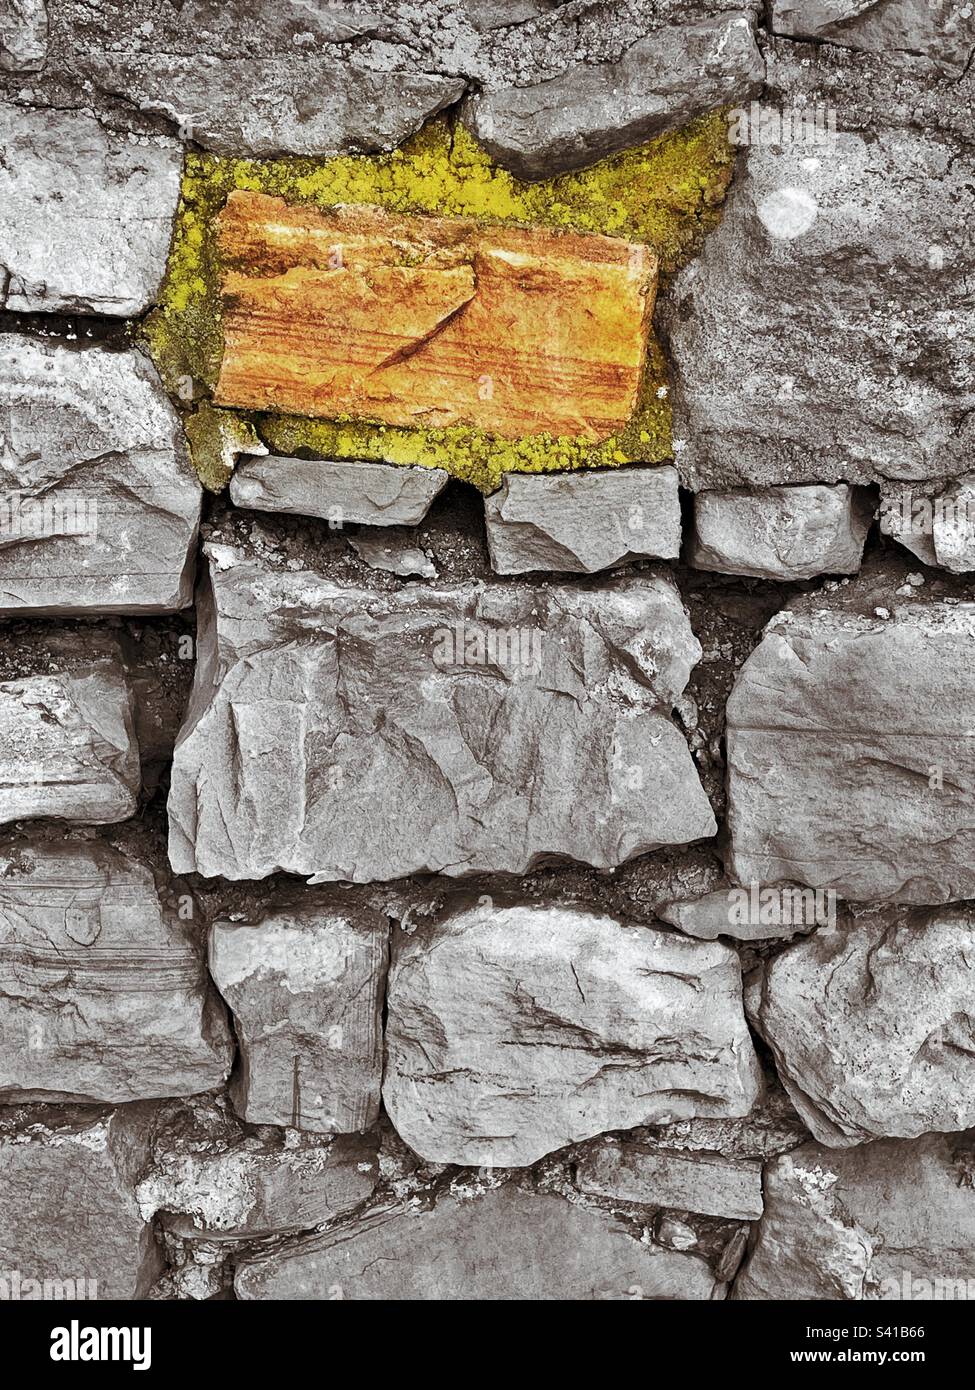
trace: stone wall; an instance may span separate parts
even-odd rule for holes
[[[868,1299],[970,1297],[975,1285],[975,594],[975,17],[962,0],[481,0],[307,5],[289,0],[12,0],[0,31],[0,1297],[206,1299]],[[586,432],[624,387],[601,366],[602,327],[587,335],[594,357],[556,397],[564,430],[502,425],[544,380],[544,350],[467,435],[447,378],[405,378],[458,307],[395,327],[432,255],[474,299],[486,229],[561,314],[573,255],[592,254],[570,325],[617,311],[643,366],[632,423],[608,439]],[[376,315],[403,344],[380,363],[418,421],[316,420],[318,355],[355,356],[336,336],[382,280]],[[307,300],[276,299],[283,282],[332,286],[314,242],[336,203],[378,202],[397,261],[362,280],[326,333]],[[522,327],[498,298],[476,351],[516,352]],[[234,387],[220,360],[252,330],[265,344]],[[266,209],[263,288],[244,284],[255,223]],[[639,283],[598,279],[622,247],[637,252]],[[285,414],[273,383],[294,364],[300,408]],[[217,220],[236,207],[237,281]]]

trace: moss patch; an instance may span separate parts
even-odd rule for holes
[[[719,112],[699,119],[687,128],[607,159],[583,171],[525,184],[492,162],[464,127],[436,120],[398,150],[383,155],[261,161],[194,154],[187,155],[171,253],[158,309],[148,319],[143,332],[170,392],[185,406],[209,394],[219,374],[222,345],[215,219],[232,189],[248,189],[327,209],[342,203],[368,203],[396,212],[462,216],[502,225],[537,225],[617,236],[652,246],[667,277],[696,253],[706,232],[716,224],[731,175],[734,152],[727,140],[725,116]],[[601,443],[539,434],[512,441],[465,428],[406,429],[354,420],[331,421],[275,415],[253,417],[261,437],[276,451],[440,467],[488,492],[498,487],[504,471],[546,471],[658,461],[671,456],[671,425],[666,366],[658,344],[652,339],[638,406],[627,428]],[[216,491],[226,482],[226,467],[213,467],[211,418],[189,430],[197,468],[206,486]]]

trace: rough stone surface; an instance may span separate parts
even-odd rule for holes
[[[0,1060],[0,1104],[20,1099],[43,1101],[66,1099],[118,1102],[189,1094],[221,1085],[228,1073],[233,1052],[225,1020],[207,979],[203,951],[191,923],[179,920],[177,909],[161,897],[151,865],[116,847],[94,840],[45,841],[21,837],[0,843],[0,1023],[4,1044]]]
[[[549,80],[526,86],[499,87],[473,96],[465,102],[461,117],[491,154],[522,177],[532,179],[583,166],[623,148],[684,125],[702,113],[755,96],[764,75],[764,63],[755,41],[753,15],[730,8],[705,20],[662,27],[628,47],[617,61],[572,67]]]
[[[372,526],[415,525],[423,520],[432,502],[445,487],[449,476],[444,469],[399,466],[362,461],[290,459],[275,456],[239,464],[230,483],[230,496],[236,505],[252,509],[320,517],[337,527],[347,524],[363,524]]]
[[[119,645],[109,634],[65,634],[49,644],[53,659],[44,671],[0,682],[0,824],[44,816],[96,825],[120,821],[135,813],[141,782],[139,751],[133,724],[132,692],[127,681]]]
[[[444,1301],[684,1299],[707,1300],[722,1294],[705,1261],[696,1255],[667,1251],[640,1242],[640,1232],[606,1212],[573,1204],[558,1195],[526,1192],[509,1184],[480,1194],[445,1195],[430,1209],[410,1210],[401,1206],[368,1214],[357,1223],[325,1235],[291,1244],[265,1257],[243,1262],[234,1283],[239,1299],[306,1300],[328,1298],[380,1300]]]
[[[62,615],[171,612],[192,602],[193,560],[201,502],[201,487],[189,460],[178,418],[148,360],[138,351],[79,350],[18,335],[5,335],[0,344],[0,616],[28,613]]]
[[[149,1225],[139,1212],[133,1188],[147,1154],[146,1119],[140,1106],[54,1118],[45,1107],[0,1112],[0,1250],[3,1256],[2,1280],[20,1279],[19,1295],[5,1288],[3,1298],[37,1299],[144,1299],[163,1261]]]
[[[45,0],[8,0],[0,20],[0,70],[19,72],[32,72],[40,70],[43,66],[47,50],[48,25]]]
[[[594,573],[642,556],[674,558],[680,553],[681,521],[676,470],[669,466],[540,476],[507,474],[499,491],[485,499],[485,520],[492,567],[501,575],[543,571]]]
[[[766,579],[800,580],[822,574],[850,574],[859,569],[871,515],[870,503],[863,503],[846,484],[831,486],[819,485],[697,492],[694,502],[694,532],[689,559],[694,568]]]
[[[927,565],[944,568],[954,573],[966,573],[975,570],[975,474],[969,473],[942,486],[887,486],[882,488],[880,514],[882,532],[890,536],[913,553]]]
[[[754,1220],[762,1215],[761,1163],[752,1159],[729,1159],[717,1154],[672,1152],[626,1140],[602,1140],[581,1157],[576,1166],[576,1180],[581,1192],[594,1196],[649,1206],[671,1208],[734,1220]]]
[[[350,539],[349,544],[357,556],[373,569],[406,578],[415,577],[434,579],[438,577],[438,569],[425,551],[404,544],[401,533],[386,533],[384,538],[366,536]]]
[[[765,1210],[753,1251],[733,1290],[735,1299],[913,1300],[969,1298],[975,1271],[975,1205],[971,1191],[972,1136],[961,1140],[928,1134],[914,1142],[882,1141],[842,1152],[809,1143],[776,1160],[765,1171]]]
[[[760,1073],[742,1012],[739,962],[733,951],[567,908],[503,907],[488,903],[451,914],[431,928],[396,937],[388,993],[387,1060],[383,1101],[397,1132],[425,1159],[438,1162],[498,1166],[530,1164],[547,1153],[603,1131],[697,1115],[724,1116],[746,1114],[760,1089]]]
[[[5,211],[0,228],[0,307],[18,311],[59,311],[127,316],[141,314],[152,302],[163,273],[178,196],[181,156],[177,143],[161,137],[130,139],[106,129],[95,117],[81,112],[26,108],[0,101],[0,139],[6,154],[0,173],[0,203]]]
[[[382,1072],[382,1009],[388,954],[388,923],[373,912],[324,903],[276,910],[252,926],[217,921],[210,936],[210,968],[216,985],[234,1013],[241,1064],[230,1093],[241,1116],[251,1123],[283,1125],[321,1132],[350,1132],[364,1129],[377,1120]]]
[[[888,61],[896,61],[901,55],[920,56],[957,78],[961,77],[975,49],[975,26],[966,6],[954,0],[889,0],[880,4],[865,3],[861,0],[771,0],[771,27],[774,32],[800,39],[811,39],[880,54]]]
[[[776,956],[766,967],[756,1022],[775,1055],[779,1076],[815,1138],[829,1146],[847,1146],[880,1137],[913,1138],[930,1131],[958,1131],[975,1126],[975,1011],[971,1008],[975,915],[965,909],[899,910],[883,909],[841,920],[837,930],[820,931]]]
[[[518,872],[561,855],[608,868],[656,845],[685,842],[714,834],[714,820],[683,739],[667,716],[700,651],[670,580],[650,575],[607,584],[600,591],[511,585],[407,586],[387,595],[339,585],[311,573],[277,572],[227,546],[210,553],[210,587],[200,605],[198,682],[176,754],[169,805],[171,858],[176,871],[259,879],[279,869],[325,881],[369,882],[429,870],[454,876],[485,870]]]
[[[969,670],[975,627],[975,608],[969,603],[919,603],[906,599],[894,609],[867,614],[827,608],[779,617],[741,669],[727,707],[727,727],[730,863],[734,879],[743,884],[792,880],[860,901],[889,900],[920,904],[975,897],[975,767],[969,732],[975,727],[975,707]]]
[[[811,890],[793,885],[777,885],[773,888],[756,886],[756,892],[735,887],[718,889],[700,898],[661,904],[655,908],[656,915],[688,935],[703,940],[714,940],[721,936],[744,942],[770,940],[812,930],[815,926],[826,924],[826,915],[822,910],[824,905],[816,902]]]

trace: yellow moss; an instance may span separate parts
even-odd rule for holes
[[[535,183],[522,182],[493,162],[464,127],[436,119],[398,150],[383,155],[261,161],[194,154],[187,155],[171,253],[159,307],[146,323],[145,336],[170,390],[184,401],[216,383],[222,348],[218,265],[214,242],[214,221],[232,189],[250,189],[327,209],[341,203],[369,203],[394,211],[472,217],[488,223],[548,226],[618,236],[653,247],[666,277],[695,255],[706,232],[717,222],[734,161],[723,113],[713,113],[676,132],[606,159],[585,170]],[[504,471],[545,471],[660,460],[671,456],[671,439],[666,364],[658,344],[653,339],[635,416],[618,436],[595,445],[579,440],[538,435],[513,441],[467,429],[407,430],[348,420],[337,422],[269,416],[258,419],[262,437],[280,453],[303,449],[332,457],[373,459],[443,468],[487,491],[497,487]],[[211,460],[196,462],[207,487],[222,487]]]

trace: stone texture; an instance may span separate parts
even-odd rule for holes
[[[485,521],[492,566],[497,573],[512,574],[541,570],[577,573],[594,573],[642,556],[676,558],[680,552],[681,521],[676,470],[670,466],[550,475],[506,475],[499,491],[485,499]]]
[[[134,1184],[147,1155],[147,1117],[140,1106],[54,1117],[41,1107],[0,1114],[0,1249],[3,1266],[0,1279],[20,1278],[20,1298],[144,1299],[163,1261],[147,1221],[141,1216],[134,1195]]]
[[[377,913],[361,908],[326,903],[273,910],[252,926],[218,921],[211,930],[210,968],[215,983],[234,1014],[241,1063],[231,1091],[237,1111],[250,1123],[283,1125],[321,1132],[350,1132],[364,1129],[377,1120],[382,1072],[382,1007],[388,956],[388,922]]]
[[[655,907],[656,915],[688,935],[703,940],[714,940],[721,936],[744,942],[761,941],[792,936],[798,932],[807,932],[828,922],[828,904],[816,899],[813,890],[795,885],[756,885],[754,890],[734,887],[716,890],[698,899],[665,903]]]
[[[330,418],[365,418],[396,426],[470,426],[512,438],[540,432],[602,441],[629,420],[637,404],[656,289],[656,259],[646,247],[614,238],[558,231],[490,226],[468,219],[393,215],[375,207],[348,205],[327,212],[260,194],[235,189],[216,220],[222,279],[223,354],[215,395],[218,404]]]
[[[703,1258],[641,1243],[639,1231],[606,1212],[572,1204],[558,1195],[533,1193],[508,1185],[479,1194],[447,1194],[430,1209],[399,1206],[367,1214],[355,1224],[283,1247],[267,1256],[242,1262],[234,1285],[239,1299],[309,1300],[313,1299],[442,1301],[683,1299],[708,1300],[723,1293]]]
[[[929,1134],[915,1141],[881,1141],[843,1152],[808,1143],[773,1162],[765,1172],[765,1211],[749,1261],[735,1284],[733,1298],[749,1300],[918,1300],[971,1298],[975,1276],[975,1209],[971,1187],[972,1160],[970,1135],[959,1152],[958,1141]]]
[[[79,350],[18,335],[5,335],[0,345],[0,615],[34,614],[57,615],[172,612],[192,602],[193,560],[201,502],[201,486],[190,464],[178,417],[148,360],[138,351]]]
[[[403,1139],[427,1161],[490,1166],[527,1165],[558,1148],[609,1130],[697,1115],[724,1116],[746,1114],[760,1090],[760,1072],[742,1012],[739,962],[733,951],[568,908],[507,907],[489,903],[456,912],[395,942],[387,1001],[387,1063],[382,1095],[387,1113]]]
[[[925,904],[975,896],[975,768],[970,733],[975,726],[975,707],[969,673],[975,618],[971,604],[905,602],[868,614],[836,607],[779,616],[741,669],[727,707],[727,733],[731,876],[742,884],[789,880],[836,892],[841,898]]]
[[[800,580],[822,574],[850,574],[859,570],[872,510],[846,484],[698,492],[694,504],[694,530],[689,559],[694,568],[766,579]]]
[[[762,1215],[762,1163],[751,1159],[729,1159],[717,1154],[670,1152],[634,1141],[606,1139],[592,1146],[576,1163],[576,1182],[581,1192],[593,1196],[657,1207],[671,1208],[733,1220],[754,1220]]]
[[[941,487],[921,484],[913,487],[888,485],[881,490],[881,530],[907,548],[926,564],[963,574],[975,570],[975,474],[968,473]]]
[[[425,551],[404,544],[402,537],[395,534],[386,538],[372,537],[351,538],[349,544],[358,558],[373,569],[405,578],[416,577],[435,579],[439,576],[436,567]]]
[[[631,44],[615,62],[574,65],[551,79],[528,85],[501,86],[471,96],[462,107],[462,118],[483,145],[499,161],[521,177],[533,179],[588,165],[607,155],[682,126],[703,113],[756,95],[764,76],[764,65],[755,41],[753,14],[730,7],[705,19],[664,26]]]
[[[0,137],[6,156],[0,172],[0,202],[5,210],[0,232],[0,307],[16,311],[58,311],[128,316],[141,314],[152,302],[163,273],[179,191],[181,156],[177,143],[161,137],[127,138],[106,128],[95,117],[81,112],[17,106],[0,101]]]
[[[201,945],[190,922],[179,920],[177,906],[163,898],[150,863],[140,861],[133,852],[91,839],[47,840],[20,837],[0,843],[0,1024],[4,1041],[0,1062],[0,1101],[69,1099],[118,1102],[190,1094],[220,1085],[229,1073],[232,1048],[224,1016],[208,984]]]
[[[4,11],[0,18],[0,70],[19,72],[35,72],[42,68],[47,50],[48,25],[45,0],[7,0]]]
[[[281,458],[276,456],[239,464],[230,483],[230,497],[236,505],[258,510],[319,517],[338,527],[353,523],[373,526],[416,525],[424,519],[431,504],[447,483],[449,475],[444,469],[399,466],[363,461]]]
[[[649,575],[607,583],[599,590],[507,584],[409,585],[388,593],[341,586],[310,572],[279,572],[229,546],[215,546],[209,553],[210,579],[200,599],[198,679],[175,759],[169,805],[171,861],[178,871],[257,879],[280,869],[319,881],[392,879],[427,870],[453,875],[489,871],[518,873],[561,856],[607,868],[655,846],[711,836],[716,825],[683,739],[668,716],[700,652],[676,590],[667,578]]]
[[[811,39],[879,54],[889,61],[896,61],[899,55],[920,56],[957,78],[961,77],[975,49],[975,26],[970,12],[956,0],[888,0],[878,5],[856,0],[771,0],[771,27],[774,32],[800,39]]]
[[[0,824],[44,816],[96,825],[124,820],[135,812],[141,784],[139,752],[133,725],[132,693],[126,679],[120,648],[110,635],[99,633],[67,634],[52,639],[49,648],[52,658],[43,670],[0,682]]]
[[[927,1132],[964,1130],[975,1125],[975,1014],[971,1006],[975,915],[966,910],[880,910],[840,921],[838,930],[819,932],[772,958],[765,971],[756,1022],[775,1055],[779,1076],[816,1140],[840,1148],[880,1137],[912,1138]]]

